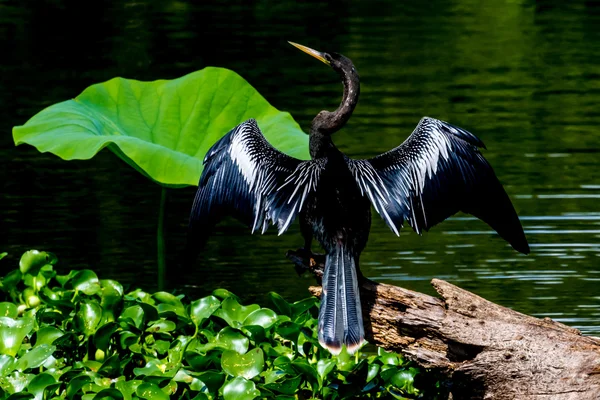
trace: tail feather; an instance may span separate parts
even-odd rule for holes
[[[339,354],[342,349],[342,345],[346,345],[347,350],[352,354],[364,342],[364,331],[355,257],[341,244],[334,251],[327,254],[324,268],[322,300],[319,315],[319,340],[322,346],[326,348],[333,354]]]

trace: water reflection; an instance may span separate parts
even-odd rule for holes
[[[363,83],[360,103],[347,128],[334,137],[340,148],[353,157],[370,157],[401,144],[423,114],[447,120],[478,134],[490,149],[484,152],[513,200],[532,246],[529,257],[517,254],[482,222],[460,214],[420,237],[406,228],[398,239],[376,215],[361,265],[364,274],[374,279],[433,294],[429,281],[434,277],[448,280],[500,304],[541,317],[547,316],[600,336],[600,224],[598,156],[600,149],[600,73],[600,16],[593,2],[479,2],[472,0],[407,4],[394,1],[306,3],[230,2],[226,9],[217,1],[189,2],[109,1],[93,7],[57,1],[33,7],[0,0],[0,45],[4,56],[0,65],[0,172],[0,243],[14,258],[0,263],[3,268],[24,250],[34,247],[55,251],[66,268],[92,267],[103,275],[150,288],[155,284],[154,236],[160,190],[106,151],[90,161],[65,162],[25,147],[13,148],[9,130],[49,104],[73,97],[89,84],[118,76],[140,79],[172,78],[209,65],[227,66],[243,75],[276,107],[289,111],[306,128],[316,113],[339,103],[340,85],[330,70],[287,47],[286,40],[293,40],[318,49],[340,51],[355,60]],[[294,299],[304,296],[313,278],[296,276],[283,253],[302,244],[296,225],[285,235],[253,236],[235,221],[226,221],[215,233],[197,266],[186,273],[195,295],[221,285],[256,300],[272,289]],[[169,262],[174,264],[183,245],[185,226],[194,188],[170,191],[167,223]],[[71,40],[75,31],[81,40]]]

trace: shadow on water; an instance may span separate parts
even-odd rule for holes
[[[533,251],[528,257],[516,253],[481,222],[460,214],[421,237],[406,229],[398,240],[377,216],[374,220],[370,240],[361,260],[363,273],[372,279],[434,294],[428,283],[432,277],[446,279],[491,300],[536,316],[548,316],[592,334],[600,335],[600,177],[598,172],[600,104],[600,4],[593,1],[557,2],[477,2],[473,0],[408,5],[393,1],[306,3],[231,2],[227,9],[212,0],[194,4],[178,1],[105,2],[95,5],[66,1],[38,2],[36,6],[0,0],[0,106],[0,162],[2,174],[0,204],[0,244],[13,258],[2,263],[4,269],[29,247],[57,252],[64,268],[90,267],[111,278],[152,289],[156,281],[155,232],[160,190],[105,150],[92,160],[65,162],[22,145],[14,149],[10,131],[44,107],[75,96],[88,85],[117,76],[147,80],[176,77],[209,65],[228,67],[243,75],[277,108],[290,111],[305,129],[318,110],[337,107],[341,88],[334,73],[286,45],[289,39],[323,50],[338,51],[355,60],[363,84],[360,104],[346,129],[334,138],[339,147],[353,157],[370,157],[401,144],[423,114],[447,120],[477,134],[487,144],[486,154],[519,212]],[[279,238],[271,231],[265,237],[255,236],[232,220],[219,226],[197,266],[186,270],[186,279],[198,295],[216,287],[225,287],[254,300],[273,290],[294,299],[304,296],[312,278],[297,277],[283,253],[302,244],[297,226]],[[167,224],[169,263],[175,263],[184,244],[185,226],[195,188],[169,191]]]

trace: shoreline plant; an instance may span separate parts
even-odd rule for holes
[[[135,399],[211,399],[242,400],[258,398],[269,399],[350,399],[354,398],[439,399],[447,398],[446,392],[433,373],[420,369],[397,354],[378,349],[372,353],[361,351],[350,357],[345,351],[338,357],[332,356],[317,343],[318,298],[312,297],[291,303],[275,293],[270,293],[272,309],[255,304],[243,305],[238,297],[225,289],[216,289],[208,296],[193,301],[162,291],[148,293],[140,289],[127,290],[116,280],[100,279],[92,270],[62,271],[57,264],[57,258],[51,253],[32,250],[22,254],[18,268],[7,273],[0,281],[0,399]]]

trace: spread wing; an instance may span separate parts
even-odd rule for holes
[[[227,215],[233,215],[250,226],[253,232],[258,230],[264,233],[270,222],[277,225],[279,234],[285,232],[301,209],[308,195],[315,189],[326,160],[322,159],[302,161],[286,155],[271,146],[262,134],[255,120],[251,119],[234,128],[216,143],[208,152],[204,160],[204,168],[193,204],[190,217],[188,233],[188,247],[200,248],[206,241],[214,225]]]
[[[510,200],[489,164],[477,149],[485,146],[477,137],[463,129],[433,118],[424,117],[406,141],[394,149],[368,160],[350,160],[348,164],[361,190],[371,201],[375,209],[397,235],[405,219],[417,233],[425,231],[459,211],[470,213],[487,223],[517,250],[523,253],[529,253],[529,247],[519,220]]]

